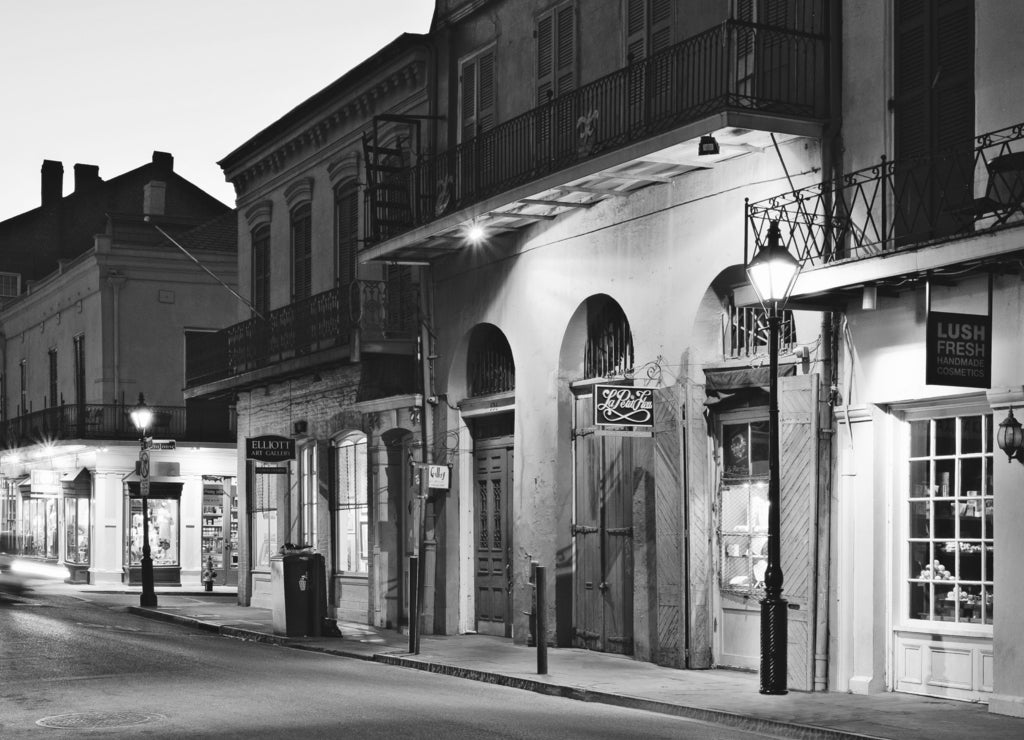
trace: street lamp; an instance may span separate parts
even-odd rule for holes
[[[787,615],[788,603],[782,598],[783,582],[780,553],[780,516],[781,510],[778,399],[778,382],[779,328],[781,313],[800,271],[800,264],[782,244],[778,221],[771,221],[766,242],[750,261],[746,268],[748,277],[764,308],[769,330],[769,431],[768,546],[765,579],[765,597],[761,603],[761,641],[760,694],[787,694],[787,647],[788,636]]]
[[[149,458],[147,448],[147,431],[153,419],[153,410],[145,404],[144,395],[140,392],[138,403],[130,412],[132,422],[140,434],[140,492],[143,528],[143,541],[141,563],[141,573],[142,589],[139,602],[141,607],[157,607],[157,598],[154,587],[153,565],[151,555],[148,515],[149,475]]]

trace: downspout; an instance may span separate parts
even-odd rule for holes
[[[107,273],[107,282],[112,290],[112,323],[113,381],[113,388],[114,404],[118,403],[121,396],[120,382],[119,321],[119,294],[121,288],[127,280],[119,270],[112,270]]]

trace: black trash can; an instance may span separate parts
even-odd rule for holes
[[[326,610],[325,559],[320,553],[304,551],[289,551],[271,557],[271,577],[273,593],[273,625],[275,634],[286,636],[322,636]]]

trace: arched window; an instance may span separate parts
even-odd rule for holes
[[[335,482],[336,498],[335,510],[337,533],[336,569],[347,574],[366,574],[368,563],[368,509],[367,486],[367,452],[366,437],[362,435],[352,435],[341,440],[335,447],[336,477]]]
[[[620,376],[625,375],[632,371],[634,364],[634,352],[631,332],[627,318],[618,303],[605,296],[597,296],[587,299],[587,338],[585,350],[584,371],[585,377],[592,378]]]
[[[469,383],[469,396],[474,397],[498,393],[513,391],[515,387],[515,367],[510,347],[504,335],[497,327],[488,324],[476,327],[470,339],[467,374]]]

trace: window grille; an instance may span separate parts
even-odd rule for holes
[[[587,312],[588,334],[585,350],[584,377],[592,378],[622,376],[632,372],[634,363],[634,350],[629,324],[620,306],[609,299],[592,298],[587,301]]]
[[[468,362],[469,394],[472,397],[512,391],[515,387],[515,367],[510,347],[503,333],[493,325],[478,326],[471,339]]]
[[[768,323],[765,311],[759,307],[742,307],[730,306],[723,316],[723,355],[728,358],[748,357],[767,352],[769,341]],[[781,315],[779,327],[779,351],[789,351],[796,345],[796,334],[792,311],[784,310]]]
[[[17,297],[20,293],[20,273],[6,272],[0,272],[0,301],[7,298]]]

